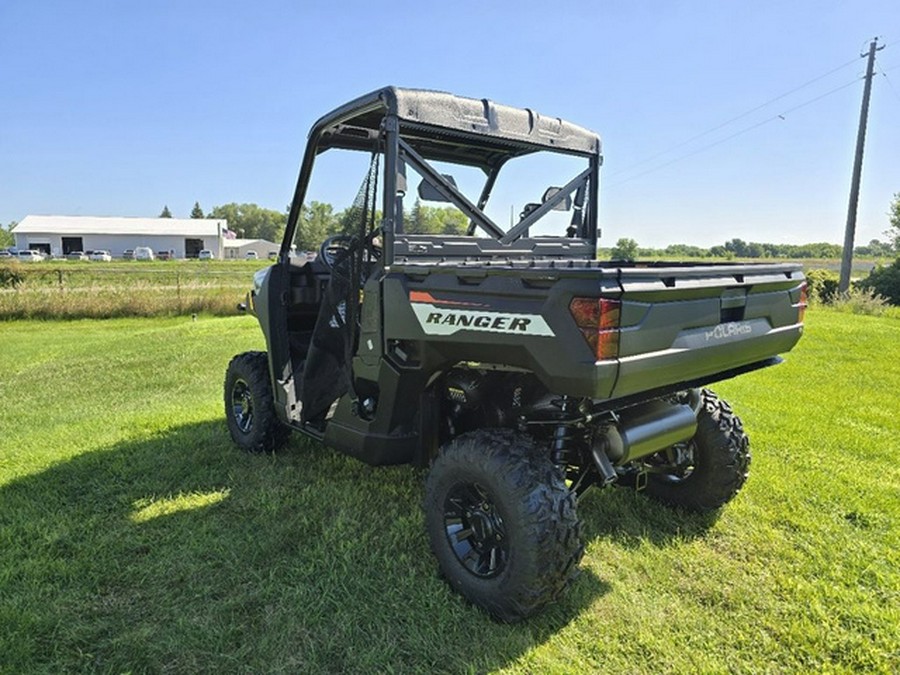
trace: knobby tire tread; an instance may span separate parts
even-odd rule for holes
[[[268,367],[268,358],[266,352],[250,351],[235,355],[229,364],[226,374],[224,391],[226,414],[229,430],[236,443],[244,450],[251,453],[274,452],[285,445],[291,434],[291,429],[279,421],[275,413]],[[231,396],[233,380],[238,377],[244,379],[250,388],[253,399],[254,411],[253,425],[248,433],[241,432],[234,422],[231,409]]]
[[[530,616],[559,596],[577,575],[579,562],[584,552],[576,509],[576,495],[566,487],[561,470],[551,463],[546,453],[537,448],[530,437],[505,429],[489,429],[465,433],[445,445],[432,467],[426,487],[425,512],[432,549],[439,562],[442,574],[454,589],[501,621],[514,622]],[[459,479],[476,480],[480,476],[489,483],[495,498],[505,503],[508,510],[504,521],[508,528],[517,531],[509,537],[513,546],[506,571],[495,579],[479,579],[464,569],[455,557],[446,538],[443,520],[443,501],[450,484]]]
[[[751,460],[749,441],[740,419],[733,411],[730,405],[707,388],[701,391],[701,403],[698,419],[697,431],[694,438],[696,467],[694,473],[680,482],[672,482],[651,474],[645,491],[649,496],[665,504],[682,507],[697,512],[707,512],[717,510],[735,497],[747,479]]]

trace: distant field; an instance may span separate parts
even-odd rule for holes
[[[853,258],[851,269],[851,276],[855,278],[865,276],[875,267],[880,264],[891,264],[892,258]],[[838,259],[804,259],[795,261],[803,265],[804,270],[817,269],[827,269],[835,272],[839,272],[841,268],[841,261]]]
[[[249,317],[0,322],[0,668],[0,672],[555,672],[899,672],[900,668],[900,351],[900,319],[846,315],[815,307],[808,315],[807,334],[785,363],[714,387],[742,414],[754,454],[750,479],[741,494],[714,519],[668,510],[625,489],[589,493],[579,505],[588,544],[580,578],[562,601],[523,625],[498,625],[446,588],[428,551],[421,509],[423,473],[404,467],[374,469],[298,437],[278,456],[246,456],[230,444],[222,417],[221,382],[231,354],[264,346],[258,327]]]
[[[33,264],[0,263],[0,319],[110,318],[136,316],[173,316],[203,313],[221,316],[233,315],[250,287],[253,272],[267,265],[269,261],[213,261],[180,260],[151,262],[119,261],[108,263],[59,261]],[[840,270],[840,260],[801,260],[805,270],[820,268]],[[853,267],[853,277],[864,277],[878,261],[871,259],[855,259]],[[678,260],[697,262],[728,262],[722,259],[706,258],[685,259]]]
[[[0,265],[0,318],[107,318],[133,316],[164,316],[187,315],[200,312],[217,315],[233,315],[251,285],[253,272],[271,263],[264,261],[212,261],[181,260],[145,262],[58,262]],[[9,281],[11,273],[18,275],[18,280]]]

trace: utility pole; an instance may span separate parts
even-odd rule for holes
[[[857,140],[844,242],[839,285],[839,293],[846,293],[849,289],[855,233],[859,192],[868,113],[875,58],[875,53],[884,47],[877,47],[877,38],[874,38],[869,47],[867,67]]]

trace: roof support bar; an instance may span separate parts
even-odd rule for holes
[[[399,127],[396,116],[388,115],[384,121],[385,148],[383,207],[383,216],[384,220],[382,224],[383,242],[383,263],[386,268],[393,264],[396,216],[394,212],[398,203],[397,196],[397,183]]]
[[[500,170],[505,163],[505,159],[489,170],[485,170],[487,174],[487,179],[478,201],[477,207],[482,213],[489,199]],[[474,236],[476,227],[476,223],[471,219],[467,231],[467,236]]]

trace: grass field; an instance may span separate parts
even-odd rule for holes
[[[0,672],[635,672],[899,672],[900,663],[900,319],[848,315],[817,308],[808,314],[807,334],[785,364],[715,386],[740,412],[751,437],[753,460],[750,479],[741,494],[714,519],[673,512],[624,489],[587,494],[578,507],[585,524],[587,550],[579,579],[562,601],[522,625],[498,625],[450,591],[439,578],[427,545],[420,508],[423,474],[406,467],[373,469],[298,437],[278,456],[244,456],[231,445],[222,419],[220,386],[231,354],[263,345],[252,318],[179,318],[57,322],[17,321],[0,325]]]
[[[137,316],[151,317],[188,315],[202,313],[224,316],[236,314],[236,305],[243,300],[251,285],[253,272],[269,264],[265,261],[213,261],[180,260],[174,261],[100,263],[59,261],[28,264],[0,264],[0,319],[109,318]]]

